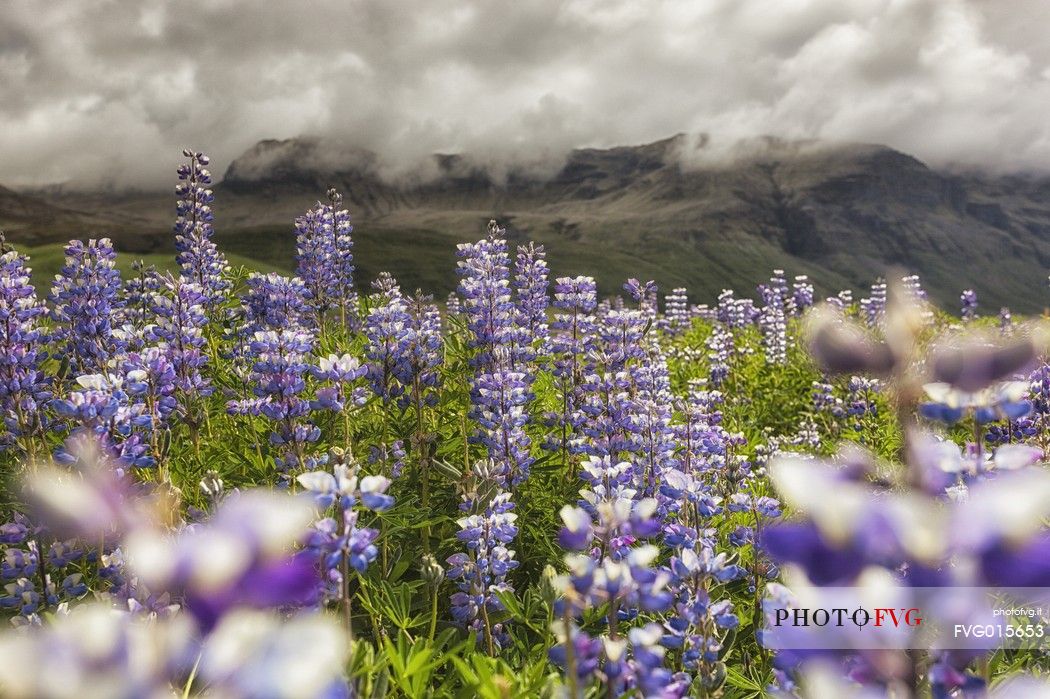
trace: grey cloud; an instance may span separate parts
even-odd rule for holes
[[[1050,132],[1043,114],[1050,102],[1050,51],[1042,34],[1050,22],[1050,5],[1040,0],[690,0],[641,3],[630,0],[569,0],[526,3],[372,0],[291,3],[218,0],[196,3],[111,1],[100,3],[7,3],[0,13],[0,182],[13,186],[60,182],[149,186],[169,184],[181,148],[188,145],[211,152],[217,171],[259,139],[317,135],[346,149],[367,148],[378,153],[377,169],[387,176],[424,175],[429,154],[467,152],[497,175],[518,163],[538,173],[551,171],[572,147],[645,142],[683,131],[711,134],[708,154],[736,154],[735,142],[763,135],[886,143],[938,164],[1050,171]]]

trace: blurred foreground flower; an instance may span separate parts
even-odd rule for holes
[[[350,691],[343,675],[348,639],[337,621],[314,610],[321,590],[320,564],[314,551],[304,547],[316,512],[312,497],[261,490],[236,492],[219,501],[214,514],[201,523],[185,524],[170,521],[176,506],[165,483],[154,489],[133,482],[93,435],[86,432],[69,443],[70,465],[39,466],[26,485],[37,519],[32,524],[24,517],[0,529],[4,543],[29,543],[28,553],[12,548],[4,559],[5,569],[22,576],[1,599],[21,605],[23,628],[0,633],[0,654],[6,659],[0,674],[0,697],[131,698],[205,694],[210,697],[347,697]],[[88,550],[99,563],[97,596],[101,601],[74,607],[58,602],[56,571]],[[62,579],[61,588],[68,600],[88,591],[80,573]],[[36,553],[45,534],[75,537],[49,546],[45,569]],[[360,497],[382,497],[380,486],[362,481]],[[35,613],[41,601],[55,614]],[[38,574],[46,595],[41,597],[35,583]]]
[[[811,318],[810,340],[815,360],[831,373],[862,372],[886,377],[902,422],[905,468],[886,467],[875,456],[854,447],[843,451],[834,462],[807,457],[775,458],[768,467],[778,492],[800,518],[768,527],[760,539],[772,558],[802,574],[805,585],[846,586],[873,575],[885,575],[896,584],[923,587],[1050,587],[1050,534],[1044,524],[1050,513],[1050,471],[1032,466],[1044,456],[1040,448],[1008,443],[986,455],[980,424],[994,420],[1017,420],[1032,408],[1025,398],[1027,384],[1010,380],[1032,365],[1047,345],[1043,328],[1019,329],[1009,337],[975,332],[939,338],[926,358],[922,340],[927,318],[913,292],[894,287],[881,324],[881,338],[827,309]],[[809,696],[878,696],[903,690],[909,697],[918,691],[925,669],[918,667],[917,654],[858,652],[850,655],[850,678],[864,686],[864,691],[821,689]],[[977,653],[939,653],[928,676],[935,697],[984,695],[985,679],[968,671]],[[918,409],[923,416],[950,423],[966,418],[973,420],[975,441],[964,450],[919,428],[913,416],[923,389],[930,400]],[[814,687],[829,687],[839,679],[810,663],[803,663]],[[776,659],[779,671],[798,670],[802,655],[781,652]],[[786,604],[787,592],[774,589],[764,605],[769,609]],[[782,690],[792,684],[786,673],[780,683]],[[808,652],[809,658],[836,654]]]

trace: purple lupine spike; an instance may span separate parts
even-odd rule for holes
[[[384,295],[386,299],[373,307],[364,321],[364,332],[369,341],[365,352],[369,359],[368,376],[373,392],[385,402],[401,399],[412,382],[412,370],[409,351],[412,319],[408,311],[408,304],[396,284]]]
[[[157,462],[149,450],[149,432],[152,422],[146,411],[146,406],[139,396],[134,396],[125,389],[125,378],[121,373],[83,374],[76,379],[73,390],[64,397],[53,400],[51,406],[58,415],[72,423],[75,429],[94,434],[105,452],[114,459],[122,470],[153,467]],[[55,459],[69,464],[72,454],[63,446],[56,452]]]
[[[678,469],[674,431],[671,426],[674,397],[671,391],[670,376],[665,357],[657,350],[653,350],[646,361],[632,365],[630,372],[635,394],[631,403],[631,426],[638,448],[633,460],[635,471],[636,487],[642,497],[657,497],[666,472]],[[662,501],[661,508],[665,513],[669,504]]]
[[[34,457],[34,441],[42,437],[47,427],[47,417],[43,408],[51,398],[49,378],[41,371],[41,364],[48,356],[44,346],[47,338],[41,323],[47,312],[45,306],[39,302],[34,288],[30,282],[30,269],[26,265],[28,258],[14,251],[6,251],[0,257],[0,407],[4,417],[0,435],[0,448],[11,448],[21,437],[27,440],[23,446],[29,456]]]
[[[153,313],[156,295],[160,292],[162,285],[161,277],[153,265],[148,266],[141,260],[136,260],[132,265],[133,275],[124,281],[122,297],[124,301],[123,319],[125,324],[127,345],[130,351],[142,350],[148,341],[148,327],[153,321]]]
[[[960,297],[961,311],[961,316],[965,323],[973,320],[977,317],[977,309],[978,305],[976,292],[972,289],[968,289],[963,291]]]
[[[227,278],[229,266],[225,257],[218,249],[213,240],[213,215],[211,207],[213,194],[210,188],[211,176],[206,167],[209,163],[208,157],[202,153],[185,148],[183,155],[189,161],[177,169],[179,182],[176,187],[176,207],[177,217],[174,225],[176,260],[181,269],[180,274],[186,282],[198,285],[204,298],[204,307],[209,312],[224,301],[232,285]]]
[[[564,620],[558,643],[550,652],[551,660],[567,668],[567,643],[573,635],[578,635],[572,622],[589,609],[605,608],[607,617],[607,633],[602,637],[600,647],[591,648],[573,643],[573,655],[578,650],[589,667],[587,672],[577,672],[577,680],[603,683],[610,695],[619,695],[649,673],[665,672],[657,649],[647,657],[628,658],[625,635],[634,635],[638,628],[624,630],[621,625],[643,613],[666,612],[673,601],[669,583],[673,580],[670,572],[652,568],[659,551],[654,545],[638,545],[639,539],[651,537],[659,532],[659,522],[653,518],[658,506],[655,499],[633,500],[631,465],[625,462],[616,464],[607,458],[592,457],[581,473],[590,486],[581,491],[583,507],[564,506],[560,512],[564,525],[559,535],[559,542],[568,549],[586,553],[565,555],[568,574],[561,584],[560,595],[554,606],[556,614]],[[654,645],[661,639],[661,633],[650,639]],[[648,668],[639,669],[637,660],[643,660]],[[683,675],[677,679],[688,685],[688,677]]]
[[[731,331],[725,323],[716,321],[713,325],[711,335],[705,340],[709,369],[709,377],[711,385],[715,388],[721,387],[728,377],[730,370],[730,363],[735,347],[734,339]]]
[[[55,279],[49,299],[53,306],[52,317],[58,325],[54,338],[59,344],[62,356],[68,361],[73,375],[103,371],[109,361],[119,355],[126,348],[122,335],[116,330],[123,303],[120,298],[121,282],[120,273],[115,266],[116,254],[109,239],[73,241],[65,248],[65,262]]]
[[[364,389],[353,389],[352,385],[359,379],[367,375],[368,367],[362,365],[358,359],[348,354],[339,355],[331,354],[320,359],[317,366],[310,368],[310,374],[329,385],[317,389],[315,400],[311,404],[314,410],[327,410],[342,412],[356,405],[361,405],[366,401],[360,394]]]
[[[772,303],[777,303],[783,307],[788,298],[788,286],[784,271],[780,269],[774,269],[768,284],[760,284],[758,287],[759,294],[764,305],[769,305]]]
[[[665,296],[665,330],[673,335],[678,334],[687,329],[691,323],[691,316],[686,288],[678,287]]]
[[[631,278],[625,285],[632,297],[638,299],[639,308],[614,307],[598,315],[598,333],[601,344],[601,350],[608,361],[609,367],[616,371],[622,370],[631,361],[643,358],[642,339],[655,318],[652,302],[656,287],[652,281],[643,285]]]
[[[311,446],[320,439],[320,430],[308,417],[314,406],[303,394],[306,388],[305,377],[311,368],[307,358],[314,348],[315,338],[311,332],[298,329],[257,331],[251,342],[250,353],[255,359],[249,379],[253,387],[254,398],[228,402],[227,409],[230,414],[263,416],[275,423],[269,442],[279,450],[275,460],[283,484],[289,480],[293,472],[302,468],[311,469],[324,462],[324,457],[315,454]]]
[[[178,406],[176,395],[178,375],[169,353],[165,348],[157,346],[145,348],[139,352],[129,353],[125,358],[122,366],[125,389],[129,395],[145,404],[144,414],[150,418],[149,429],[153,432],[160,430],[168,425],[170,418]]]
[[[764,302],[758,320],[762,335],[762,342],[767,364],[782,365],[787,362],[787,327],[786,323],[787,311],[785,306],[788,296],[787,283],[782,270],[775,270],[768,285],[760,285],[759,290]]]
[[[556,278],[552,303],[554,312],[551,328],[554,332],[551,338],[551,352],[554,358],[553,373],[557,380],[561,401],[561,410],[547,416],[548,425],[557,429],[545,445],[549,449],[561,449],[566,455],[575,448],[576,435],[583,423],[583,417],[579,412],[581,397],[581,385],[584,380],[587,350],[594,345],[596,328],[594,311],[597,306],[595,281],[592,277]]]
[[[409,302],[409,310],[412,332],[409,344],[409,362],[414,388],[420,394],[414,401],[418,404],[434,405],[438,397],[434,390],[440,382],[438,369],[443,362],[442,349],[442,322],[440,312],[431,297],[417,293]]]
[[[450,316],[454,315],[458,315],[462,313],[462,305],[459,296],[454,292],[450,292],[446,299],[446,311]]]
[[[301,279],[309,293],[310,305],[316,315],[318,325],[323,325],[326,315],[337,303],[334,293],[336,285],[336,256],[334,236],[330,221],[326,221],[326,209],[319,201],[317,205],[295,219],[297,276]]]
[[[509,345],[514,339],[515,318],[510,285],[510,260],[505,239],[501,237],[503,231],[492,221],[489,225],[489,237],[472,244],[459,244],[457,254],[461,259],[457,264],[457,272],[462,277],[459,284],[459,293],[463,300],[463,307],[472,336],[471,343],[477,352],[471,363],[478,367],[492,367],[495,362],[494,352],[496,347]]]
[[[927,295],[925,290],[922,286],[920,278],[918,275],[910,275],[904,277],[901,279],[905,292],[909,294],[915,299],[919,300],[926,299]]]
[[[580,453],[598,456],[610,456],[618,460],[620,456],[636,452],[637,446],[631,424],[631,408],[629,394],[631,383],[630,376],[626,371],[614,369],[611,360],[603,355],[595,355],[604,365],[589,368],[581,386],[581,396],[579,410],[585,417],[586,423],[581,430],[586,437],[580,447]]]
[[[793,308],[795,315],[800,314],[813,305],[814,301],[814,288],[807,275],[797,275],[794,279],[792,286],[792,296]]]
[[[682,447],[678,458],[680,469],[684,474],[705,480],[709,472],[716,471],[723,461],[724,445],[721,426],[722,414],[718,408],[723,397],[720,392],[707,390],[706,385],[701,379],[691,382],[686,399],[678,401],[677,406],[682,418],[674,427],[676,439]]]
[[[526,406],[530,398],[526,373],[505,368],[499,368],[494,371],[480,374],[474,380],[471,393],[472,404],[470,415],[480,426],[480,430],[471,438],[472,442],[484,445],[490,458],[495,464],[498,475],[505,485],[516,485],[528,477],[530,467],[534,460],[530,454],[531,440],[523,429],[528,421]]]
[[[459,295],[463,297],[463,312],[470,335],[469,342],[476,354],[470,360],[476,371],[471,383],[471,417],[480,425],[470,441],[485,445],[489,458],[477,475],[495,491],[519,483],[527,477],[533,460],[530,453],[531,441],[524,429],[529,417],[525,407],[531,398],[533,354],[521,351],[521,322],[531,322],[512,302],[509,255],[503,229],[490,220],[488,237],[476,243],[458,246]],[[483,635],[490,655],[505,644],[502,626],[489,624],[489,611],[503,611],[495,591],[513,592],[505,574],[518,565],[507,546],[517,535],[510,492],[498,492],[487,498],[470,497],[464,504],[480,508],[459,522],[462,530],[458,536],[469,552],[450,556],[449,578],[458,581],[460,591],[452,596],[453,615],[459,623]],[[530,286],[547,287],[535,268]],[[536,267],[536,256],[524,266]]]
[[[322,567],[323,595],[325,599],[349,605],[347,577],[353,572],[364,573],[377,556],[378,550],[374,543],[379,534],[378,530],[359,525],[361,511],[383,512],[393,506],[394,498],[386,494],[392,480],[383,476],[360,476],[359,467],[340,450],[335,450],[331,458],[332,470],[305,473],[298,476],[297,482],[313,495],[322,513],[334,507],[337,519],[324,518],[315,524],[314,531],[308,541],[308,548],[319,555]]]
[[[162,291],[154,296],[155,323],[150,330],[150,338],[167,352],[169,360],[176,374],[176,386],[180,404],[185,412],[189,404],[199,397],[209,396],[214,391],[209,379],[201,374],[208,363],[208,356],[205,351],[206,340],[203,333],[208,320],[206,314],[206,298],[200,285],[169,275],[162,279]]]
[[[527,246],[519,246],[515,265],[514,286],[518,313],[517,324],[521,335],[520,348],[525,354],[520,361],[530,361],[533,357],[527,355],[546,354],[549,337],[547,310],[549,302],[548,293],[548,268],[544,248],[531,243]]]
[[[520,565],[514,558],[515,552],[508,548],[517,535],[518,529],[515,523],[517,516],[512,510],[514,506],[509,493],[500,492],[478,511],[458,520],[460,529],[456,537],[468,551],[448,556],[448,579],[455,581],[459,591],[452,595],[452,617],[460,624],[475,633],[479,640],[487,644],[490,653],[503,648],[509,639],[501,624],[490,624],[489,618],[505,610],[496,592],[512,592],[513,588],[507,580],[508,573]]]
[[[306,329],[314,328],[314,315],[310,306],[312,295],[305,283],[297,277],[289,277],[275,273],[265,274],[252,273],[246,281],[247,290],[240,297],[242,318],[239,330],[242,337],[252,338],[255,332],[295,328]]]
[[[355,270],[353,252],[354,243],[352,236],[353,228],[349,211],[342,208],[343,196],[333,188],[327,191],[329,202],[329,215],[332,222],[334,258],[334,288],[343,323],[357,311],[357,297],[354,284],[354,276]]]
[[[884,280],[880,280],[872,285],[869,297],[865,298],[860,301],[860,305],[861,311],[869,327],[876,327],[880,325],[886,309],[887,293],[887,286]]]
[[[320,203],[296,219],[297,245],[297,275],[301,278],[309,293],[307,299],[316,316],[317,323],[322,324],[327,312],[337,309],[344,324],[349,316],[356,311],[356,294],[354,284],[353,244],[351,219],[348,211],[340,208],[343,200],[341,195],[335,188],[327,191],[328,204]]]

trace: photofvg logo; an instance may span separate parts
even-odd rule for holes
[[[922,624],[919,608],[877,608],[870,610],[858,607],[852,610],[841,608],[828,609],[824,608],[816,608],[776,609],[774,613],[774,626],[780,627],[786,624],[805,627],[812,625],[822,627],[832,624],[840,628],[850,622],[861,628],[870,624],[880,628],[885,623],[898,627],[902,624],[909,626],[918,626]]]
[[[804,588],[775,599],[767,598],[764,605],[766,625],[759,635],[764,646],[776,649],[937,649],[995,650],[1000,648],[1021,649],[1050,649],[1050,590],[1028,588],[911,588],[879,586],[865,587]]]

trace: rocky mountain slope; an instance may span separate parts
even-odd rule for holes
[[[603,291],[615,292],[624,276],[654,276],[664,289],[684,284],[698,300],[711,300],[722,287],[750,288],[779,266],[790,274],[807,273],[827,292],[850,285],[859,291],[893,267],[920,273],[934,297],[954,307],[962,289],[972,285],[978,291],[983,311],[991,313],[1010,298],[1016,310],[1036,311],[1047,305],[1047,274],[1050,269],[1050,177],[956,174],[934,170],[912,157],[882,146],[763,140],[730,157],[715,157],[703,140],[678,136],[641,146],[574,150],[550,177],[515,171],[497,179],[465,156],[437,156],[428,170],[390,182],[382,177],[379,159],[368,151],[335,148],[309,139],[260,142],[232,163],[216,186],[215,211],[221,244],[273,264],[287,264],[293,247],[291,221],[333,185],[343,191],[357,225],[362,277],[389,268],[409,287],[417,284],[441,294],[454,287],[452,243],[479,235],[490,217],[504,222],[513,240],[534,239],[547,245],[555,274],[586,273],[598,276]],[[93,226],[135,231],[133,248],[165,249],[172,210],[169,194],[103,195],[51,191],[42,194],[49,204],[83,212]]]

